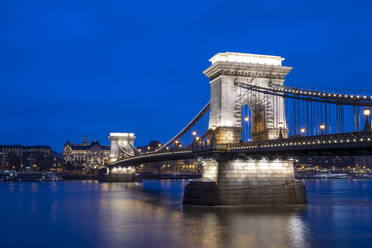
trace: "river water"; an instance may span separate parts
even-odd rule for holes
[[[76,181],[29,183],[0,183],[0,247],[159,247],[258,247],[372,247],[372,180],[306,180],[309,204],[302,207],[208,207],[186,206],[182,205],[182,194],[187,181],[170,181],[145,181],[141,183],[99,183],[95,181]]]

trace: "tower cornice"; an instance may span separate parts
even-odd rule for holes
[[[203,71],[204,74],[211,80],[212,80],[222,75],[232,76],[247,77],[265,78],[276,79],[284,79],[287,74],[291,71],[292,67],[276,65],[255,64],[247,63],[243,63],[220,61],[216,61],[218,62],[213,63],[210,67]]]

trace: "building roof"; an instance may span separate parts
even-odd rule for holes
[[[14,144],[12,145],[0,145],[0,148],[22,148],[26,149],[33,148],[38,148],[51,149],[51,147],[46,145],[40,145],[26,146],[18,144]]]
[[[89,150],[93,148],[95,146],[97,146],[104,150],[108,150],[111,148],[108,146],[102,145],[97,141],[92,141],[92,143],[90,144],[71,144],[67,142],[66,142],[65,146],[70,146],[72,150]]]

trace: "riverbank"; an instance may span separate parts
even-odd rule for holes
[[[30,181],[60,181],[64,179],[57,173],[51,172],[22,172],[16,172],[10,171],[8,172],[0,172],[0,181],[3,182],[9,182]]]

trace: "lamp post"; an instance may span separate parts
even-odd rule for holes
[[[371,112],[370,108],[365,108],[363,111],[364,117],[365,115],[366,121],[364,131],[370,131],[371,129],[369,122],[369,117],[370,119]]]
[[[245,121],[246,125],[244,125],[244,129],[243,129],[244,131],[243,136],[244,142],[246,138],[248,141],[248,127],[247,127],[249,120],[249,116],[245,116],[244,119],[244,123]]]
[[[325,124],[321,123],[323,124],[320,124],[321,134],[323,135],[324,134]]]
[[[197,132],[195,131],[192,132],[193,140],[193,146],[196,142],[196,138]]]
[[[283,137],[282,129],[284,128],[284,123],[283,122],[279,122],[278,124],[279,130],[279,139],[282,139]]]
[[[305,132],[305,128],[301,128],[300,131],[302,133],[300,134],[304,136]]]

